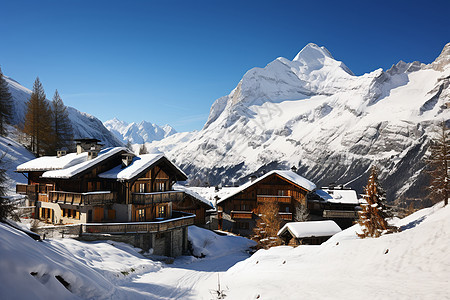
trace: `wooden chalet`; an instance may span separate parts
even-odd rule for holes
[[[290,245],[294,246],[299,245],[319,245],[329,239],[333,235],[342,231],[340,227],[332,220],[326,220],[322,221],[293,222],[285,224],[278,233],[278,235],[285,245]]]
[[[187,176],[163,155],[155,154],[135,155],[123,147],[102,148],[97,139],[78,139],[77,144],[77,153],[58,152],[58,156],[38,158],[18,166],[16,172],[24,173],[28,179],[28,184],[18,184],[16,188],[17,193],[28,195],[29,200],[36,205],[35,217],[53,224],[73,224],[110,223],[111,225],[94,226],[95,224],[82,227],[98,233],[125,232],[130,231],[143,233],[150,230],[169,243],[173,238],[169,238],[160,232],[182,228],[181,236],[184,251],[187,246],[187,226],[200,222],[209,206],[196,203],[200,201],[184,191],[173,190],[173,185],[178,181],[187,181]],[[175,256],[180,255],[182,251],[169,251],[167,246],[162,246],[159,254]],[[200,213],[198,218],[189,212]],[[181,210],[186,207],[186,212],[179,212],[175,209]],[[144,222],[147,226],[139,225]]]
[[[290,222],[295,220],[296,206],[300,205],[307,206],[307,194],[316,188],[315,184],[297,174],[293,171],[279,170],[274,170],[257,179],[252,180],[227,197],[218,201],[218,219],[219,229],[230,231],[243,236],[248,236],[252,235],[253,229],[256,225],[258,206],[270,201],[278,203],[280,216],[284,222]]]

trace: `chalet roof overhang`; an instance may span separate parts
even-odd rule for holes
[[[275,171],[273,171],[273,173],[269,175],[269,173],[252,182],[247,184],[247,186],[240,190],[239,191],[227,196],[227,197],[218,202],[218,204],[229,200],[245,192],[249,189],[253,187],[257,184],[260,184],[267,180],[272,179],[270,178],[276,177],[302,190],[306,193],[308,193],[311,191],[304,187],[282,176]]]
[[[175,181],[183,181],[187,180],[187,176],[177,167],[169,160],[164,156],[160,156],[162,157],[160,158],[142,170],[130,179],[123,179],[119,181],[127,181],[131,183],[129,184],[132,184],[150,170],[157,166],[158,166],[165,171],[169,171],[168,173],[169,177],[173,177],[170,175],[174,174],[173,178],[174,176]]]

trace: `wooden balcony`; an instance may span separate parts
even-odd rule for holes
[[[251,211],[231,211],[231,218],[234,219],[252,219],[253,216],[253,212]]]
[[[257,195],[257,201],[260,202],[272,202],[285,203],[290,204],[292,200],[292,197],[290,196],[283,196],[265,195]]]
[[[133,193],[131,199],[132,204],[143,205],[153,204],[158,203],[164,203],[182,201],[184,198],[184,192],[176,191],[167,191],[167,192],[145,193]]]
[[[280,216],[282,220],[292,221],[293,217],[292,213],[286,212],[279,212],[279,216]]]
[[[334,210],[324,210],[323,213],[323,217],[326,218],[342,218],[357,219],[358,217],[358,212],[356,211],[352,211]]]
[[[82,224],[81,233],[87,233],[116,234],[148,233],[155,233],[162,232],[178,228],[194,225],[194,221],[195,215],[191,214],[178,212],[174,212],[175,218],[154,222],[143,222],[121,223],[102,223]]]
[[[111,204],[116,201],[116,193],[107,191],[94,192],[82,193],[66,192],[58,191],[50,191],[48,195],[48,200],[49,202],[69,204],[76,205],[100,205]]]

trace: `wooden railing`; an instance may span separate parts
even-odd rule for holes
[[[292,197],[290,196],[281,196],[263,195],[257,195],[257,201],[260,202],[272,202],[285,203],[291,203],[292,199]]]
[[[184,192],[176,191],[167,191],[167,192],[145,193],[133,193],[131,199],[132,204],[136,204],[143,205],[158,203],[165,203],[169,202],[182,201],[184,197]]]
[[[37,199],[38,201],[45,202],[49,202],[48,195],[46,194],[39,193]]]
[[[82,224],[81,233],[100,233],[115,234],[138,233],[153,233],[162,232],[173,229],[178,228],[194,225],[194,221],[195,215],[191,214],[184,213],[178,212],[180,217],[170,219],[156,222],[144,222],[122,223],[100,223]]]
[[[253,216],[253,212],[251,211],[231,211],[231,218],[236,219],[252,219]]]
[[[279,215],[283,221],[284,220],[292,221],[292,213],[284,212],[280,212]]]
[[[101,205],[114,203],[116,199],[116,192],[102,192],[80,193],[69,192],[55,191],[50,191],[48,196],[49,202],[70,204],[75,205]]]
[[[323,217],[326,218],[350,218],[354,219],[358,218],[358,212],[356,211],[352,211],[334,210],[324,210],[323,213]]]

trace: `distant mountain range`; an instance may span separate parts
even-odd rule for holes
[[[154,141],[158,141],[163,139],[176,133],[175,129],[168,125],[160,126],[144,121],[137,123],[133,122],[129,124],[116,118],[103,123],[105,127],[113,133],[117,139],[121,140],[125,144],[129,141],[133,144],[139,144],[148,143]]]

